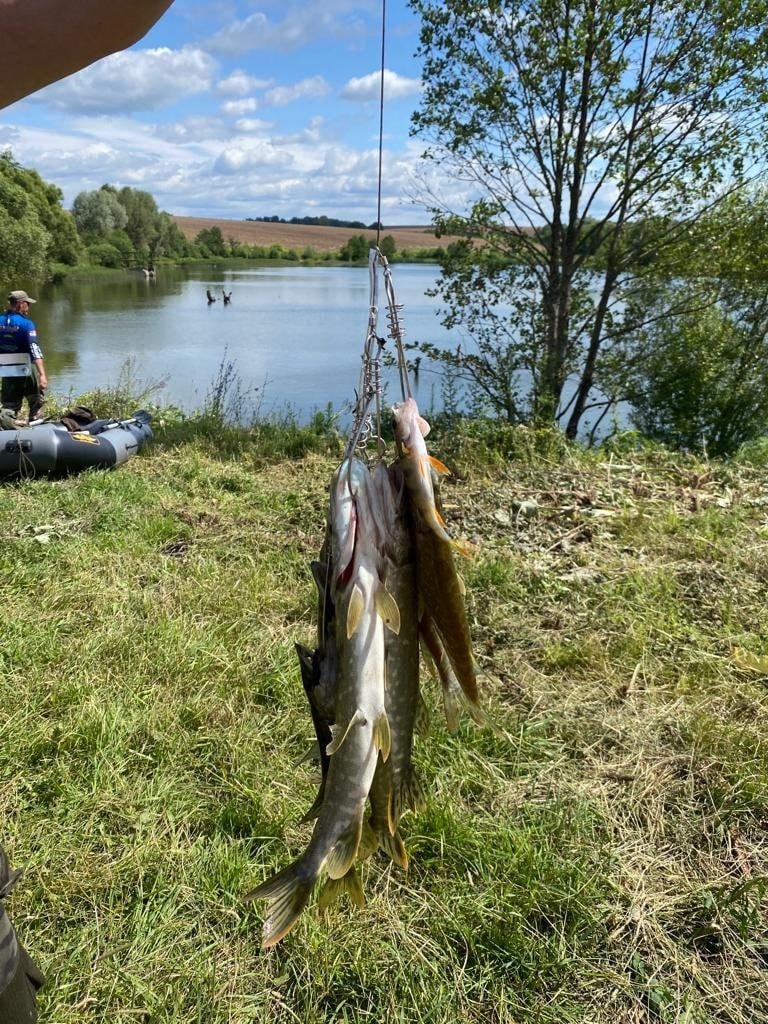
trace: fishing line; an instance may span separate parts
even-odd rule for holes
[[[381,227],[382,176],[383,156],[383,132],[384,110],[385,64],[386,18],[386,0],[382,0],[382,6],[380,82],[379,117],[378,175],[377,206],[377,225],[376,246],[378,250],[380,241]]]
[[[357,450],[364,455],[370,441],[375,439],[379,458],[383,457],[386,445],[382,437],[382,398],[381,359],[385,340],[377,335],[378,309],[378,269],[382,268],[386,298],[386,315],[389,326],[389,336],[395,344],[401,396],[410,398],[411,392],[403,341],[403,328],[400,313],[403,307],[396,302],[388,261],[381,251],[383,159],[386,40],[386,23],[387,11],[386,0],[382,1],[379,109],[378,166],[376,214],[376,241],[369,254],[370,296],[368,325],[362,360],[362,365],[352,424],[347,447],[347,456]]]

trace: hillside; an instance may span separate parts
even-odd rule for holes
[[[233,238],[237,241],[252,245],[269,246],[276,244],[288,249],[312,248],[318,251],[326,251],[341,248],[352,236],[361,234],[375,242],[375,232],[353,228],[298,225],[278,223],[174,216],[174,220],[187,238],[193,240],[201,230],[219,226],[225,239]],[[445,247],[456,239],[449,237],[436,238],[431,229],[425,226],[397,226],[384,228],[382,236],[393,235],[398,250],[430,247]]]

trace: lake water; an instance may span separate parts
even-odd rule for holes
[[[301,422],[329,404],[339,411],[354,401],[367,329],[370,298],[369,268],[225,263],[159,268],[156,281],[134,272],[89,282],[64,282],[43,287],[33,312],[53,394],[64,399],[116,384],[129,361],[137,392],[145,385],[166,381],[153,400],[192,411],[202,406],[224,362],[233,364],[240,390],[249,393],[264,415],[290,410]],[[436,281],[437,267],[411,264],[391,267],[396,299],[401,304],[406,340],[429,341],[442,347],[453,347],[463,339],[442,329],[437,315],[438,303],[424,294]],[[422,364],[416,394],[423,408],[441,406],[439,375]],[[383,283],[380,279],[378,334],[386,335]],[[395,373],[390,369],[388,395],[397,398]],[[209,305],[205,294],[208,287],[219,300]],[[231,304],[223,304],[222,291],[232,292]]]

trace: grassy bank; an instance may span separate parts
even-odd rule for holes
[[[266,954],[259,949],[263,904],[244,904],[243,894],[303,849],[310,827],[296,824],[315,796],[313,766],[294,766],[313,736],[292,645],[314,642],[315,596],[308,565],[321,545],[326,487],[340,450],[326,432],[262,427],[249,432],[225,431],[209,418],[159,429],[155,445],[116,473],[2,485],[0,499],[5,612],[0,683],[3,835],[13,862],[28,869],[9,906],[20,933],[48,975],[40,1019],[53,1024],[239,1024],[331,1021],[432,1022],[751,1022],[768,1020],[766,923],[768,783],[766,676],[740,668],[732,651],[768,652],[768,488],[757,463],[707,464],[655,451],[586,453],[525,431],[448,433],[431,446],[458,471],[444,491],[447,519],[474,547],[463,568],[487,706],[507,737],[465,723],[456,737],[446,732],[435,683],[424,678],[432,732],[417,741],[416,757],[430,797],[427,811],[402,823],[412,865],[407,875],[378,858],[364,865],[365,910],[340,905],[322,919],[310,910],[283,944]]]

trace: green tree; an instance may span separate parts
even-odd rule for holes
[[[390,235],[386,235],[380,240],[379,247],[382,254],[389,260],[390,260],[394,257],[397,250],[396,242],[394,236]]]
[[[48,256],[52,243],[51,235],[42,223],[32,197],[18,180],[17,166],[7,154],[0,161],[0,264],[7,282],[22,281],[36,282],[42,280],[48,267]]]
[[[339,259],[343,261],[356,262],[367,258],[371,243],[365,239],[363,235],[355,235],[350,238],[341,249],[339,255]]]
[[[439,166],[442,180],[464,182],[477,198],[466,211],[433,192],[428,196],[438,230],[465,238],[467,245],[447,252],[437,292],[446,301],[445,325],[467,327],[477,345],[476,354],[447,354],[493,408],[514,420],[558,421],[574,437],[592,401],[600,401],[602,357],[640,326],[627,318],[638,309],[631,302],[620,312],[624,289],[641,273],[672,274],[665,255],[676,254],[679,239],[728,189],[743,183],[751,156],[764,152],[768,8],[765,2],[641,0],[409,0],[422,19],[421,40],[425,89],[412,129],[427,141],[426,156]],[[655,223],[653,260],[629,241],[632,225],[645,219]],[[570,380],[573,394],[563,400]]]
[[[158,231],[153,258],[158,258],[163,256],[173,258],[182,258],[189,257],[192,253],[192,245],[169,214],[161,212],[158,218]]]
[[[145,255],[149,261],[154,257],[160,235],[160,214],[154,197],[148,192],[125,187],[117,192],[117,197],[126,213],[125,232],[130,239],[137,254]]]
[[[72,216],[62,208],[63,193],[58,187],[44,181],[35,170],[21,167],[13,158],[10,152],[0,153],[0,177],[9,184],[16,186],[23,191],[28,201],[20,211],[13,202],[6,208],[11,215],[22,219],[31,218],[28,227],[41,226],[47,234],[47,239],[38,234],[38,243],[44,242],[43,262],[47,265],[52,260],[74,265],[80,256],[81,248]],[[21,226],[13,230],[14,234],[27,229]],[[39,258],[31,250],[28,258]]]
[[[620,354],[614,391],[632,406],[631,419],[645,435],[668,444],[720,456],[732,454],[741,444],[768,432],[768,280],[764,271],[768,258],[768,189],[734,194],[698,222],[696,233],[680,244],[678,263],[687,268],[686,276],[647,284],[638,280],[626,300],[643,312],[644,322],[626,352]],[[612,371],[609,363],[605,368],[606,376]]]
[[[209,255],[224,257],[228,255],[227,247],[220,227],[216,225],[203,229],[199,232],[195,239],[197,245],[204,248]]]
[[[81,192],[75,198],[72,211],[78,233],[82,239],[88,243],[102,241],[115,229],[123,229],[127,222],[127,215],[113,188],[109,186],[102,186],[99,190]]]

